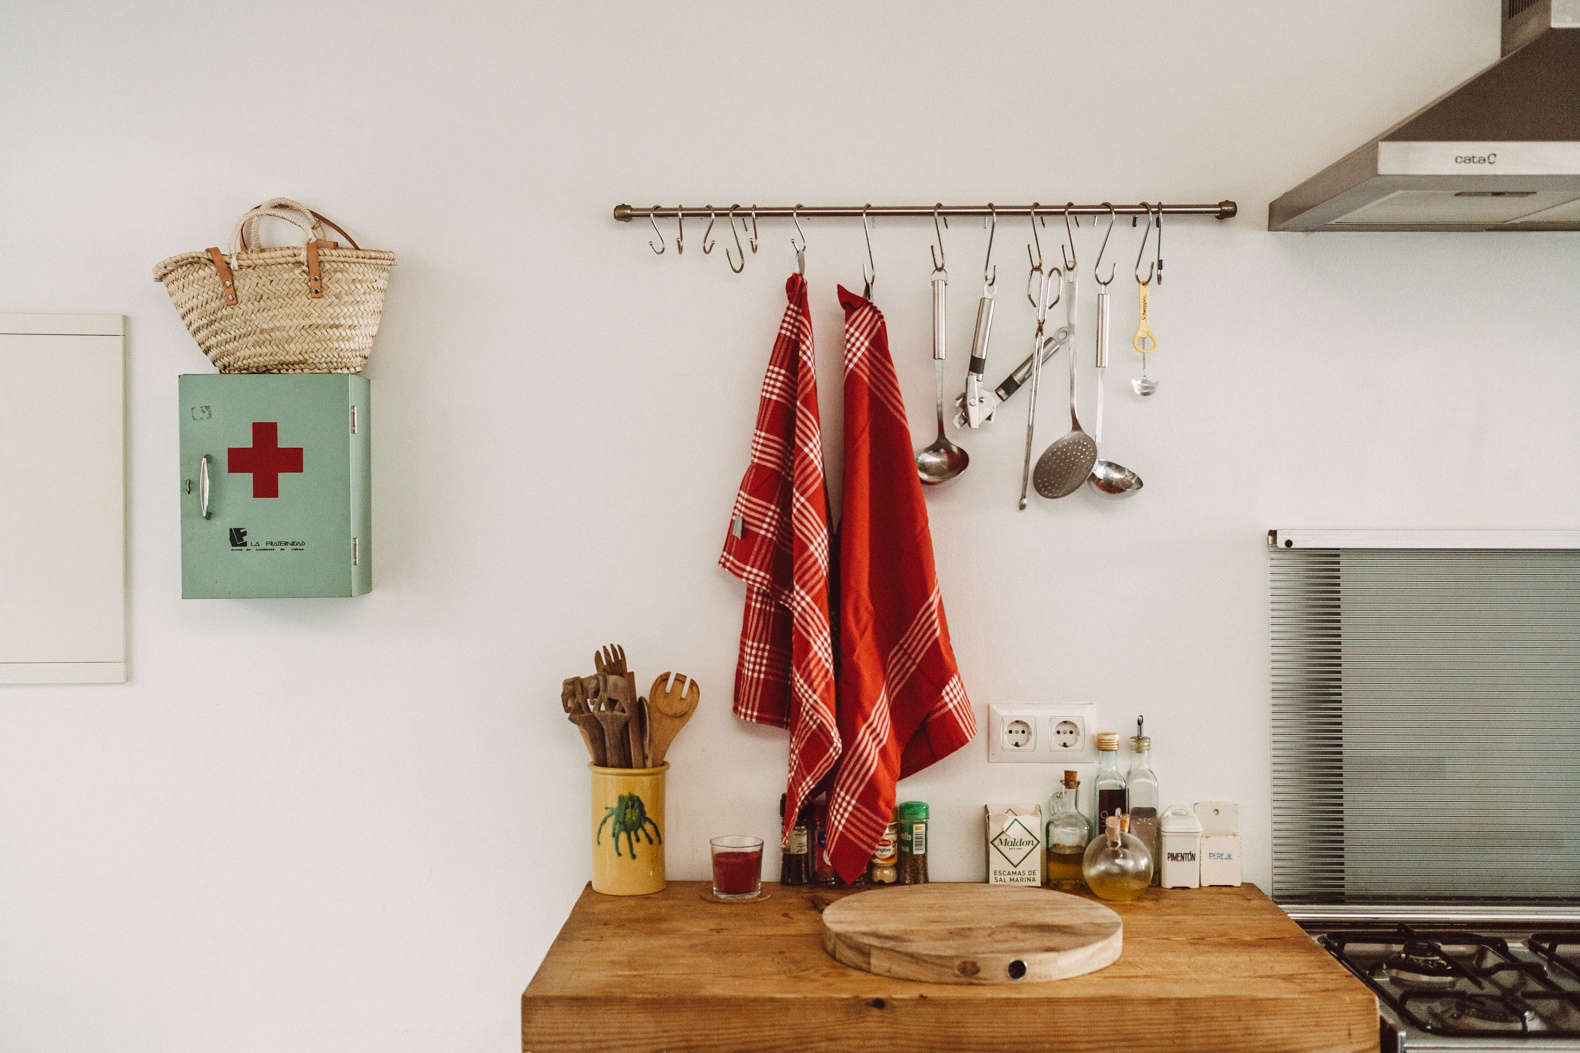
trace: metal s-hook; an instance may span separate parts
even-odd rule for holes
[[[683,254],[684,248],[684,213],[679,205],[676,209],[677,231],[675,246],[678,254]]]
[[[1153,226],[1151,205],[1143,201],[1141,205],[1146,211],[1146,217],[1147,225],[1143,233],[1143,240],[1139,247],[1133,274],[1138,284],[1150,284],[1155,272],[1155,261],[1149,261],[1149,270],[1144,278],[1138,268],[1145,251]]]
[[[709,213],[709,221],[708,225],[705,229],[702,240],[702,250],[704,254],[711,254],[715,245],[715,241],[709,236],[716,220],[716,214],[711,205],[707,206]]]
[[[935,224],[935,233],[937,240],[936,251],[934,246],[929,246],[935,272],[940,272],[945,270],[944,250],[941,230],[939,225],[942,202],[937,202],[933,211],[933,216]],[[942,217],[942,229],[948,229],[948,217]]]
[[[649,220],[654,232],[658,236],[659,242],[656,247],[650,239],[649,244],[651,250],[657,255],[661,255],[665,253],[667,246],[663,235],[657,224],[656,219],[653,214],[653,210],[657,210],[660,206],[655,204],[649,214]]]
[[[1039,294],[1034,294],[1032,290],[1042,277],[1044,262],[1038,232],[1039,217],[1038,213],[1039,203],[1033,202],[1028,211],[1034,242],[1026,246],[1030,268],[1028,275],[1026,297],[1033,307],[1040,307]],[[1033,246],[1035,246],[1035,255],[1033,255]]]
[[[1164,264],[1161,245],[1162,240],[1163,208],[1161,201],[1156,203],[1157,209],[1155,244],[1156,260],[1156,283],[1161,286],[1163,279],[1163,270]]]
[[[863,266],[864,288],[863,298],[870,300],[875,282],[876,272],[871,240],[871,230],[868,211],[870,203],[862,211],[862,218],[864,237],[866,245],[867,261]]]
[[[736,254],[739,260],[739,265],[730,259],[730,250],[726,246],[725,253],[726,261],[732,271],[737,274],[741,273],[744,269],[745,256],[736,224],[736,218],[735,213],[738,206],[732,205],[728,214],[729,227],[734,241]]]
[[[989,215],[983,219],[989,233],[983,271],[984,287],[984,295],[990,295],[996,283],[996,265],[991,265],[994,240],[996,232],[996,210],[991,201],[988,205]]]
[[[757,222],[757,208],[755,204],[751,208],[750,212],[751,218],[751,232],[748,239],[749,248],[753,254],[757,254],[759,246]],[[743,217],[741,221],[744,230],[745,224],[745,218]]]
[[[797,264],[797,274],[805,275],[805,254],[807,246],[807,241],[799,220],[798,211],[801,205],[797,204],[791,211],[791,217],[797,233],[801,238],[799,246],[794,235],[789,239],[796,256]]]
[[[1061,256],[1064,260],[1064,270],[1067,272],[1075,270],[1077,263],[1076,251],[1071,224],[1071,210],[1075,205],[1074,201],[1069,201],[1063,210],[1067,234],[1067,239],[1069,251],[1067,257],[1065,253],[1065,246],[1061,245]],[[1074,225],[1079,226],[1079,218],[1077,215]]]
[[[1100,248],[1099,255],[1094,263],[1093,270],[1094,278],[1102,287],[1111,284],[1115,276],[1116,264],[1111,262],[1109,279],[1105,280],[1100,277],[1100,265],[1115,224],[1117,214],[1111,202],[1102,202],[1103,206],[1109,210],[1110,216],[1110,221]]]

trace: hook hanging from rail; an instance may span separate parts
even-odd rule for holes
[[[862,215],[863,231],[866,245],[867,261],[863,266],[864,288],[863,298],[870,301],[875,283],[876,272],[871,240],[871,228],[868,214],[865,208]]]
[[[1162,252],[1163,220],[1163,206],[1160,200],[1157,204],[1157,212],[1155,242],[1156,262],[1156,283],[1161,286],[1163,279],[1163,269],[1164,265]]]
[[[757,208],[755,204],[750,208],[751,222],[751,231],[747,241],[752,254],[757,254],[759,247],[757,220]],[[746,218],[742,217],[741,221],[743,230],[745,228]]]
[[[711,205],[707,206],[709,213],[709,221],[708,225],[705,229],[702,239],[702,250],[704,254],[711,254],[715,245],[715,241],[709,236],[716,220],[716,214]]]
[[[996,265],[991,265],[994,240],[996,233],[996,211],[991,201],[988,205],[989,213],[984,219],[984,225],[988,230],[989,234],[986,251],[983,274],[985,295],[990,294],[996,283]]]
[[[796,256],[797,266],[797,274],[805,276],[805,255],[807,244],[805,235],[800,223],[798,212],[800,205],[792,209],[791,216],[797,234],[801,238],[799,246],[794,235],[789,239]]]
[[[657,224],[656,220],[650,212],[648,217],[653,230],[660,242],[655,246],[651,240],[649,240],[650,249],[657,255],[661,255],[665,253],[667,246],[663,235]],[[655,205],[655,209],[659,206]]]
[[[1117,215],[1111,203],[1104,202],[1110,213],[1109,223],[1097,258],[1093,266],[1094,279],[1102,286],[1110,285],[1114,279],[1117,265],[1111,261],[1109,278],[1105,280],[1100,277],[1100,265],[1113,230]]]
[[[1144,278],[1138,268],[1146,249],[1148,238],[1152,230],[1152,212],[1146,202],[1141,202],[1142,206],[1147,206],[1148,210],[1146,214],[1147,225],[1143,232],[1143,240],[1138,248],[1138,253],[1134,269],[1134,275],[1137,282],[1141,284],[1147,284],[1151,282],[1155,272],[1155,261],[1149,261],[1149,270]]]
[[[738,275],[744,270],[745,256],[736,222],[736,217],[735,213],[738,206],[732,205],[728,213],[729,226],[735,245],[736,256],[739,260],[739,265],[730,259],[730,250],[726,246],[725,253],[725,258],[732,271]]]
[[[684,212],[678,205],[676,211],[677,233],[675,241],[675,246],[678,254],[683,254],[684,248]]]
[[[1044,262],[1038,232],[1039,217],[1038,212],[1039,204],[1034,202],[1029,209],[1029,218],[1034,242],[1026,246],[1030,268],[1028,276],[1026,295],[1029,302],[1035,307],[1039,306],[1038,295],[1032,289],[1038,285],[1043,271]],[[1032,252],[1035,244],[1035,256]]]
[[[933,246],[929,246],[935,272],[945,271],[944,249],[941,230],[939,226],[941,211],[943,207],[942,201],[935,205],[933,216],[937,241],[936,252]],[[942,224],[945,229],[949,226],[947,217],[942,217]]]
[[[1069,248],[1068,257],[1065,256],[1065,246],[1061,245],[1061,257],[1065,259],[1064,268],[1065,272],[1073,271],[1077,264],[1076,250],[1071,227],[1071,210],[1076,204],[1072,201],[1068,201],[1063,211],[1067,234],[1067,240]],[[1075,225],[1079,226],[1079,216],[1075,220]]]

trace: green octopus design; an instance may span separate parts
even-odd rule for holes
[[[635,847],[637,834],[644,837],[652,845],[656,834],[658,844],[662,844],[662,835],[657,825],[647,814],[645,805],[636,793],[620,794],[614,805],[610,807],[598,827],[595,843],[601,844],[603,826],[613,820],[611,825],[612,839],[616,855],[621,856],[618,840],[622,834],[627,837],[629,856],[633,861],[636,857]],[[651,835],[645,828],[652,826]]]

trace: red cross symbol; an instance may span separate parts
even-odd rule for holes
[[[279,498],[279,475],[283,473],[303,473],[303,447],[278,447],[278,422],[253,422],[252,427],[252,447],[230,447],[227,452],[227,472],[253,474],[253,498]]]

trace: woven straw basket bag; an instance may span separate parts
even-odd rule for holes
[[[157,264],[153,277],[163,283],[186,327],[210,361],[221,373],[358,373],[364,367],[378,329],[394,252],[361,249],[339,225],[293,200],[278,197],[248,211],[236,223],[228,256],[216,247],[174,256]],[[265,217],[283,220],[300,228],[307,238],[300,247],[261,248],[256,229]],[[351,245],[348,249],[324,237],[326,224]]]

